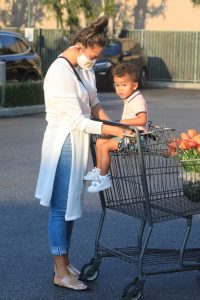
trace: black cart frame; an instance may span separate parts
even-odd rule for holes
[[[141,299],[146,276],[160,274],[196,270],[200,270],[200,248],[186,248],[192,225],[193,216],[200,213],[200,194],[196,193],[191,198],[184,189],[184,183],[183,168],[180,162],[169,154],[168,143],[173,140],[176,130],[160,126],[151,125],[149,129],[148,133],[140,133],[136,127],[129,127],[136,133],[134,138],[124,136],[124,148],[120,150],[111,153],[111,160],[110,171],[113,187],[104,191],[99,193],[102,207],[102,211],[96,236],[94,256],[89,263],[83,266],[80,278],[83,280],[92,281],[96,279],[99,273],[99,268],[103,257],[118,257],[126,261],[133,263],[137,266],[138,273],[135,279],[124,288],[122,299],[131,300]],[[139,219],[141,222],[135,247],[117,248],[109,249],[99,244],[107,208]],[[185,231],[180,249],[165,249],[149,248],[148,245],[155,223],[179,218],[186,219]],[[91,141],[91,150],[94,166],[96,162],[95,143],[98,136],[92,134]],[[193,182],[195,189],[200,190],[200,182]],[[200,165],[200,160],[196,160],[195,165]],[[114,126],[119,125],[115,123],[109,123]]]

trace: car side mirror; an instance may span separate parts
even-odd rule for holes
[[[123,54],[124,58],[125,57],[131,56],[131,52],[129,51],[124,51]]]

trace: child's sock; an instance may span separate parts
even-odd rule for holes
[[[89,171],[84,177],[84,180],[92,180],[92,181],[96,179],[100,174],[101,170],[100,169],[95,167],[95,168],[91,170],[93,171]]]

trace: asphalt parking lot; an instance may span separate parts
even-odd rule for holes
[[[195,128],[200,130],[199,114],[200,110],[200,90],[194,89],[178,89],[162,88],[158,89],[152,88],[150,89],[145,89],[141,91],[145,98],[147,102],[149,111],[149,119],[158,124],[166,124],[166,126],[175,128],[178,132],[186,130],[188,128]],[[102,100],[102,103],[111,115],[116,119],[120,118],[120,113],[122,109],[122,104],[116,97],[115,93],[103,93],[99,95]],[[111,109],[115,106],[115,110]]]
[[[0,226],[1,230],[0,239],[0,299],[5,300],[77,300],[81,299],[92,300],[120,300],[125,286],[137,276],[137,269],[135,265],[123,261],[117,258],[105,258],[102,262],[98,279],[91,283],[89,292],[80,293],[58,288],[52,285],[53,275],[52,260],[49,250],[47,234],[48,209],[40,206],[34,196],[34,192],[39,168],[41,145],[44,131],[46,124],[44,113],[0,119],[0,139],[1,143],[0,152]],[[158,124],[166,124],[166,126],[176,128],[178,132],[184,131],[188,128],[195,128],[200,131],[199,117],[200,113],[200,95],[199,90],[169,89],[147,89],[142,91],[147,101],[149,109],[149,119]],[[196,271],[151,276],[147,278],[144,289],[143,300],[188,300],[199,299],[200,291],[200,273]],[[79,268],[93,257],[96,232],[101,211],[99,196],[86,193],[85,198],[85,206],[83,217],[76,221],[71,249],[71,255],[72,263]],[[102,235],[101,243],[110,247],[117,246],[134,245],[137,239],[137,231],[139,227],[139,221],[132,217],[108,211]],[[178,248],[182,240],[185,221],[181,219],[162,223],[156,225],[150,244],[155,247]],[[122,103],[114,93],[100,93],[100,99],[108,114],[115,120],[119,119],[122,108]],[[189,242],[190,247],[200,247],[199,231],[200,219],[198,214],[194,219],[193,226]],[[90,158],[89,166],[93,166]]]

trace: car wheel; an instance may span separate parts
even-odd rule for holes
[[[147,83],[147,72],[146,68],[142,68],[140,75],[139,82],[139,87],[141,88],[145,88]]]
[[[38,80],[38,77],[34,74],[27,74],[24,79],[23,81],[34,81]]]

